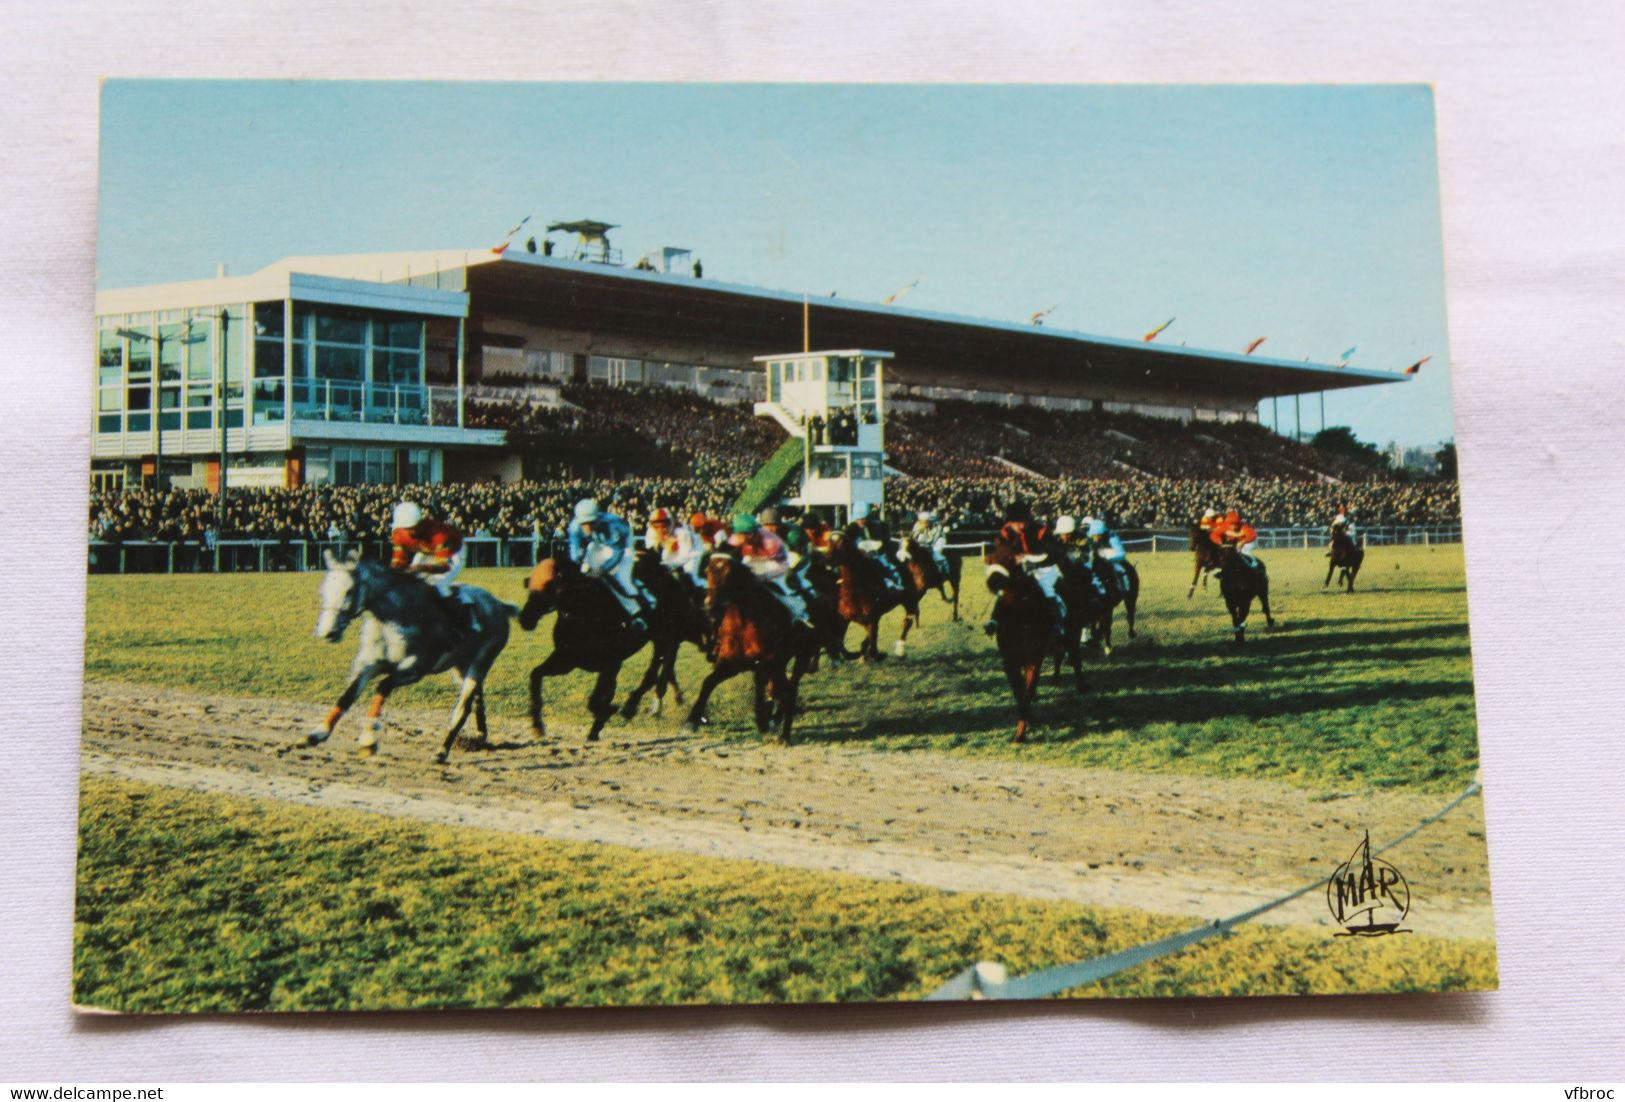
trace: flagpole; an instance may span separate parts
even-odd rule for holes
[[[803,353],[810,352],[810,313],[809,294],[804,291],[803,330]]]

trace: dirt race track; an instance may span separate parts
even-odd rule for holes
[[[447,767],[433,762],[445,713],[393,710],[376,758],[355,753],[358,720],[348,716],[329,744],[308,750],[301,740],[322,709],[283,701],[199,696],[148,686],[89,681],[84,692],[83,759],[85,771],[179,787],[651,850],[746,859],[958,890],[990,891],[1209,919],[1228,916],[1331,874],[1370,830],[1373,849],[1439,809],[1449,796],[1386,792],[1327,797],[1270,781],[1139,774],[822,745],[783,747],[680,734],[670,719],[655,733],[609,727],[601,744],[584,744],[581,730],[559,723],[538,741],[519,722],[492,717],[493,751],[455,751]],[[1410,929],[1445,937],[1493,938],[1481,801],[1475,797],[1386,856],[1405,874],[1412,894]],[[1322,893],[1311,892],[1260,921],[1331,928]]]

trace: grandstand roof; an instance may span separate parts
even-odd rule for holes
[[[1061,394],[1113,385],[1195,395],[1223,392],[1255,399],[1403,381],[1402,374],[1285,361],[1098,336],[1046,327],[906,309],[833,298],[806,299],[813,344],[822,347],[883,348],[896,353],[888,376],[897,383],[988,389],[1001,384]],[[804,298],[796,293],[528,255],[477,261],[469,266],[468,289],[477,311],[528,318],[538,324],[737,345],[755,356],[801,348]]]
[[[893,382],[922,386],[1015,390],[1062,395],[1098,393],[1102,388],[1197,396],[1220,394],[1249,400],[1406,381],[1401,374],[1289,361],[1101,336],[1046,326],[932,312],[829,297],[805,300],[813,343],[821,347],[882,348],[896,353],[888,373]],[[546,327],[593,330],[658,340],[686,340],[734,350],[743,364],[758,356],[802,347],[803,294],[540,255],[479,248],[286,258],[243,280],[247,284],[296,272],[393,283],[406,281],[469,294],[471,314],[516,317]],[[122,292],[104,292],[99,298],[123,299]],[[211,281],[185,286],[192,292]]]

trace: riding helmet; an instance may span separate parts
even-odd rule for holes
[[[596,500],[590,498],[579,501],[575,507],[574,514],[575,520],[579,523],[589,523],[598,519],[602,513]]]
[[[748,513],[741,513],[735,516],[732,525],[733,534],[748,535],[757,531],[758,525],[756,518]]]
[[[394,508],[392,516],[392,528],[399,530],[415,528],[423,519],[423,512],[420,506],[414,502],[408,501],[403,501]]]

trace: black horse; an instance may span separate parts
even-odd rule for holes
[[[1331,583],[1333,572],[1338,570],[1338,585],[1350,594],[1354,591],[1354,581],[1363,563],[1365,551],[1343,530],[1334,530],[1331,539],[1328,571],[1323,589]]]
[[[1135,618],[1141,579],[1132,563],[1122,559],[1123,576],[1127,581],[1126,591],[1118,583],[1118,576],[1111,562],[1095,553],[1090,569],[1101,580],[1107,592],[1101,603],[1102,607],[1086,625],[1089,635],[1089,641],[1100,646],[1103,656],[1109,657],[1112,649],[1113,610],[1120,604],[1124,609],[1129,639],[1136,639]]]
[[[1254,566],[1250,566],[1233,545],[1226,545],[1220,549],[1220,589],[1231,617],[1235,644],[1241,647],[1252,602],[1256,597],[1266,618],[1266,630],[1274,626],[1268,599],[1269,581],[1263,561],[1253,558]]]
[[[587,703],[593,721],[586,740],[595,741],[614,710],[613,697],[621,665],[652,641],[655,645],[648,670],[629,702],[628,716],[632,715],[642,694],[654,686],[658,699],[666,684],[676,685],[670,671],[688,619],[658,607],[647,625],[629,618],[605,579],[589,577],[573,561],[556,555],[539,562],[526,581],[527,599],[518,616],[521,628],[532,631],[546,613],[557,611],[553,652],[530,674],[530,710],[533,732],[539,738],[545,734],[542,706],[543,679],[580,669],[599,674]],[[677,610],[690,608],[685,601]]]

